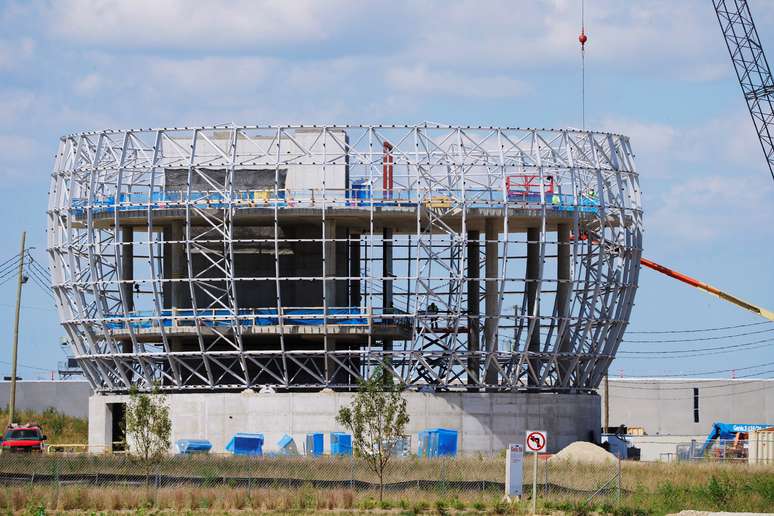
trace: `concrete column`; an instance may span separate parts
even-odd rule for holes
[[[165,277],[174,281],[168,282],[168,286],[164,291],[169,297],[165,305],[172,309],[186,308],[187,292],[188,286],[185,281],[180,281],[187,277],[187,259],[185,250],[183,222],[173,222],[169,227],[164,229],[164,239],[167,243],[165,251],[169,256],[165,256],[165,266],[169,268],[165,273]],[[185,350],[184,340],[176,336],[169,339],[171,351],[176,352]]]
[[[132,281],[134,276],[133,265],[134,258],[133,253],[133,227],[124,225],[121,229],[121,264],[122,266],[121,287],[127,313],[134,310],[134,301],[133,297],[134,289],[134,285]],[[122,283],[127,281],[129,283]]]
[[[382,262],[383,266],[382,276],[383,296],[383,309],[385,314],[394,314],[393,293],[393,244],[392,240],[394,235],[393,229],[385,227],[383,230],[383,258]],[[387,338],[383,338],[382,342],[384,351],[392,351],[393,347],[392,339]],[[390,323],[395,324],[395,319],[387,319]],[[390,357],[386,357],[385,362],[391,362]],[[385,381],[388,376],[385,375]]]
[[[170,240],[178,242],[170,245],[171,254],[170,258],[171,272],[170,277],[174,280],[183,280],[187,275],[185,245],[181,242],[184,240],[183,224],[175,221],[170,228]],[[172,308],[183,308],[184,300],[184,289],[188,286],[182,281],[175,281],[171,283],[170,291]]]
[[[479,241],[480,235],[479,231],[469,231],[467,235],[467,275],[468,279],[467,290],[468,334],[468,351],[470,355],[468,362],[468,368],[475,373],[468,376],[468,384],[476,384],[480,374],[480,357],[473,355],[480,350],[480,282],[479,278],[480,270],[480,245]]]
[[[125,305],[126,312],[132,312],[134,309],[134,281],[134,272],[133,263],[134,259],[133,250],[133,227],[129,226],[124,226],[120,228],[121,238],[121,282],[122,295]],[[133,353],[131,340],[122,342],[122,353]]]
[[[335,245],[336,251],[335,274],[337,278],[344,278],[349,276],[348,251],[349,249],[347,239],[350,231],[346,227],[338,226],[335,233],[338,241]],[[348,306],[348,298],[347,281],[343,279],[336,279],[335,284],[337,306]]]
[[[352,278],[359,278],[361,273],[360,270],[360,233],[352,233],[350,237],[351,241],[349,251],[349,276]],[[359,307],[361,303],[360,279],[352,279],[350,282],[350,306],[355,307]]]
[[[329,309],[338,306],[336,295],[337,290],[335,281],[337,260],[337,248],[336,244],[333,240],[336,236],[336,220],[325,220],[323,226],[324,244],[323,275],[325,279],[323,293],[325,306]],[[328,382],[334,381],[333,374],[335,367],[335,362],[326,355],[336,350],[336,338],[327,335],[324,339],[324,349],[326,353],[325,362],[325,377]]]
[[[527,233],[527,249],[526,282],[527,310],[530,326],[534,320],[534,328],[530,336],[527,348],[529,352],[540,352],[541,341],[540,330],[540,309],[538,296],[539,292],[538,284],[540,269],[540,228],[528,228]],[[531,359],[530,361],[537,374],[539,374],[541,364],[539,360]],[[529,385],[536,385],[535,380],[530,374],[528,382]]]
[[[382,275],[383,279],[382,283],[383,287],[383,307],[386,313],[391,313],[393,306],[393,253],[393,230],[390,228],[383,228],[383,268]]]
[[[557,228],[557,278],[558,282],[556,295],[557,331],[561,333],[570,322],[566,320],[569,316],[569,303],[572,290],[571,277],[571,259],[570,224],[559,224]],[[571,342],[569,336],[569,331],[565,330],[559,346],[559,353],[570,352]],[[563,382],[571,360],[569,359],[561,358],[558,360],[560,373]]]
[[[492,353],[497,351],[498,301],[499,295],[497,279],[499,275],[498,257],[498,242],[499,234],[496,228],[494,219],[487,219],[485,225],[485,236],[486,240],[485,249],[485,310],[484,335],[486,351]],[[498,371],[493,364],[489,362],[485,378],[487,384],[498,384]]]

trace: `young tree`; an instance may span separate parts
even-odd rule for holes
[[[146,477],[146,486],[149,482],[152,468],[161,461],[167,453],[171,443],[171,420],[165,398],[156,387],[152,393],[140,393],[134,387],[130,393],[130,401],[127,405],[125,416],[128,452],[142,464]]]
[[[348,429],[353,434],[353,446],[355,455],[363,459],[379,479],[379,500],[383,499],[385,469],[390,460],[397,441],[405,437],[405,428],[410,420],[406,410],[406,401],[401,394],[402,389],[393,382],[392,377],[379,368],[367,381],[362,381],[351,406],[341,408],[336,418],[337,422]]]

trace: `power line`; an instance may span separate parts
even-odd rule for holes
[[[675,355],[665,356],[661,355],[639,356],[629,356],[617,357],[621,359],[644,360],[655,360],[668,359],[675,360],[728,354],[729,351],[708,351],[710,352],[690,353],[682,355]],[[742,350],[736,350],[738,352],[740,351],[745,352],[770,347],[771,343],[768,340],[763,343],[758,345],[747,347]],[[729,350],[733,352],[734,350]]]
[[[701,356],[705,354],[693,355],[691,353],[708,351],[723,350],[724,351],[773,342],[774,342],[774,339],[764,339],[751,342],[710,347],[679,350],[642,351],[627,351],[619,350],[616,354],[635,355],[676,355],[689,354],[686,356]],[[628,357],[631,358],[638,358],[636,357]]]
[[[766,333],[774,331],[774,327],[769,329],[740,333],[729,335],[705,337],[686,339],[675,339],[653,340],[625,340],[622,342],[631,343],[667,343],[690,342],[697,342],[713,340],[719,340],[758,334]]]
[[[652,401],[677,401],[693,399],[693,395],[682,397],[665,398],[661,397],[657,398],[637,397],[631,396],[618,396],[611,391],[610,396],[612,398],[635,400]],[[700,399],[712,398],[731,397],[772,389],[772,386],[760,387],[762,388],[751,389],[739,392],[732,393],[714,394],[700,396]]]
[[[626,331],[627,334],[671,334],[690,333],[694,333],[714,331],[718,331],[763,325],[772,324],[772,321],[765,321],[761,322],[743,324],[711,328],[693,329],[671,330],[645,331]]]
[[[52,311],[57,312],[56,308],[52,306],[48,307],[43,306],[27,305],[22,304],[21,307],[24,309],[43,310],[48,311]],[[15,305],[14,304],[6,303],[0,303],[0,306],[7,307],[14,307]]]
[[[653,387],[647,386],[659,386],[659,390],[680,390],[691,389],[695,387],[703,389],[728,388],[743,385],[757,384],[763,382],[767,382],[774,388],[772,380],[764,378],[754,378],[745,380],[733,379],[708,379],[684,380],[676,379],[672,380],[668,379],[657,381],[638,381],[635,377],[622,381],[614,378],[609,381],[614,382],[614,389],[645,390],[653,390]],[[724,382],[720,384],[710,385],[703,385],[702,382]],[[677,385],[665,382],[683,382],[685,385]],[[748,375],[742,378],[749,378],[752,376]],[[768,372],[764,371],[760,374]],[[628,385],[632,383],[635,385]]]
[[[9,262],[13,260],[14,261],[18,261],[19,253],[16,253],[6,260],[4,262],[0,263],[0,270],[4,269]]]
[[[54,369],[48,368],[49,369],[18,363],[18,367],[20,367],[28,369],[36,370],[49,372],[53,370]],[[8,365],[12,364],[8,361],[4,361],[0,360],[0,363]]]
[[[708,371],[692,372],[686,372],[671,374],[649,374],[643,375],[654,378],[677,378],[685,376],[698,376],[722,373],[726,373],[760,368],[774,365],[774,362],[765,363],[749,366]],[[762,374],[761,372],[756,374]]]

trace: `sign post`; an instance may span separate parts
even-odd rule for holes
[[[521,497],[523,494],[523,456],[524,450],[522,444],[513,443],[508,446],[506,457],[506,472],[505,495],[508,500],[513,496]]]
[[[547,444],[547,431],[526,431],[526,441],[525,445],[527,450],[533,452],[533,475],[532,498],[532,514],[536,514],[537,474],[537,468],[538,454],[541,452],[545,452]]]

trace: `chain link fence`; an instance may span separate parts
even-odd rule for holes
[[[538,482],[542,481],[543,497],[550,499],[560,499],[591,502],[592,500],[607,499],[619,501],[624,491],[622,469],[620,460],[600,462],[580,462],[552,459],[540,459],[538,471],[544,476]]]
[[[722,462],[745,464],[774,464],[774,437],[767,434],[765,438],[744,440],[740,439],[717,440],[708,445],[695,440],[675,445],[675,453],[662,453],[662,460]]]
[[[244,457],[225,455],[183,455],[169,456],[156,463],[145,463],[127,455],[5,453],[0,456],[0,485],[9,486],[35,485],[66,486],[71,485],[94,486],[146,486],[158,489],[180,487],[229,487],[247,489],[343,489],[355,491],[379,490],[379,477],[365,461],[351,457]],[[446,496],[475,492],[500,494],[504,492],[505,460],[501,456],[428,458],[393,458],[385,469],[383,479],[385,492],[429,491]],[[537,494],[548,498],[580,500],[620,496],[621,482],[620,464],[589,464],[538,458]],[[525,497],[532,493],[533,457],[525,457],[523,479]]]

